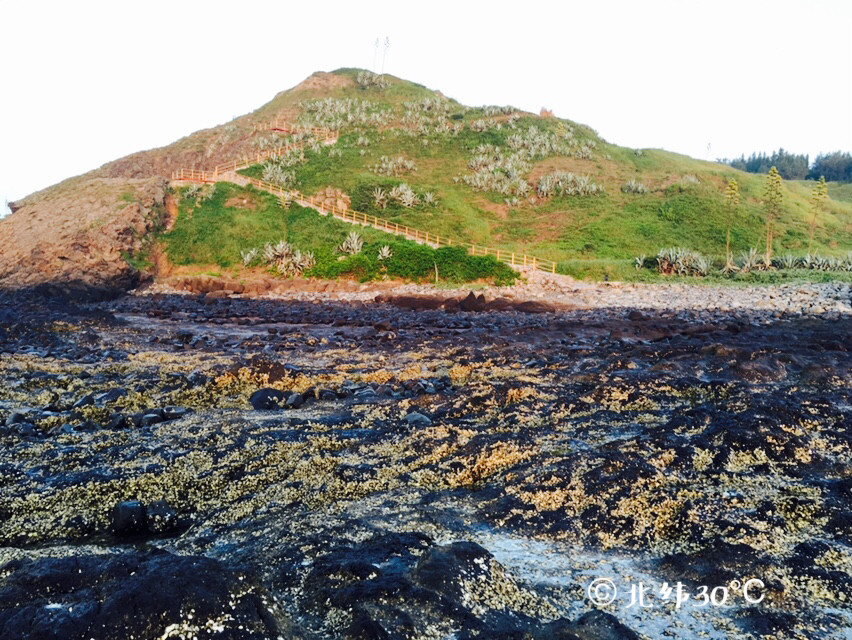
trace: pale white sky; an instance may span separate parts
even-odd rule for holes
[[[466,104],[509,104],[535,112],[545,105],[559,115],[590,125],[610,142],[633,147],[660,147],[702,158],[728,157],[779,148],[814,156],[820,151],[852,150],[852,1],[674,0],[599,0],[544,2],[369,2],[268,2],[94,1],[60,2],[0,0],[0,212],[3,204],[134,151],[165,145],[195,130],[222,123],[254,109],[317,70],[373,66],[375,38],[391,38],[384,71],[440,90]]]

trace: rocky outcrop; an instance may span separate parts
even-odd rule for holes
[[[46,286],[58,292],[71,293],[93,289],[102,292],[128,290],[139,282],[139,274],[125,259],[143,249],[148,233],[166,222],[166,183],[160,179],[92,179],[76,178],[28,197],[14,205],[15,212],[0,221],[0,288],[16,288]]]

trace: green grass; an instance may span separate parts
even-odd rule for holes
[[[287,236],[287,221],[285,213],[276,197],[262,191],[251,189],[243,189],[230,183],[218,183],[213,197],[199,205],[192,199],[181,199],[178,219],[173,229],[162,236],[170,260],[176,265],[215,264],[224,267],[241,264],[240,252],[270,242],[275,242]],[[232,199],[247,199],[247,205],[237,202],[227,203]]]
[[[499,284],[510,284],[517,276],[516,272],[491,257],[471,256],[463,249],[453,247],[436,250],[372,228],[352,225],[320,214],[313,210],[293,204],[288,208],[283,207],[274,196],[251,187],[241,187],[228,183],[218,183],[212,197],[200,202],[190,199],[182,199],[175,228],[162,236],[170,260],[177,265],[216,264],[224,268],[241,266],[241,251],[285,240],[300,250],[313,252],[317,262],[315,267],[304,275],[325,278],[349,277],[364,281],[390,277],[416,281],[435,281],[436,271],[440,282],[458,283],[485,280]],[[358,231],[364,241],[363,250],[358,255],[342,257],[335,249],[353,229]],[[391,258],[383,262],[378,260],[379,248],[389,245],[393,253]]]

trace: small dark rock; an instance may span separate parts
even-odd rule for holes
[[[100,394],[94,398],[94,404],[101,405],[116,401],[116,400],[127,395],[126,390],[119,388],[115,388]]]
[[[159,413],[151,412],[146,412],[142,417],[140,422],[140,426],[145,427],[160,423],[164,421],[164,417]]]
[[[24,413],[19,411],[13,411],[7,418],[5,422],[6,426],[10,426],[26,422],[28,416]]]
[[[250,403],[255,410],[271,410],[281,408],[287,397],[286,393],[277,389],[267,388],[263,388],[253,393],[249,400]]]
[[[74,409],[81,408],[85,406],[89,406],[94,404],[95,402],[93,394],[87,394],[74,403],[73,406]]]
[[[36,434],[34,425],[26,422],[22,423],[16,423],[13,428],[16,433],[21,436],[28,437],[32,437]]]
[[[405,418],[406,422],[411,426],[416,427],[428,427],[432,425],[431,419],[427,416],[421,413],[417,412],[410,412]]]
[[[286,401],[286,407],[289,409],[298,409],[303,405],[305,400],[303,395],[300,393],[294,393],[296,392],[290,394]]]
[[[127,419],[121,414],[114,414],[110,419],[105,428],[113,430],[123,428],[127,426]]]
[[[165,533],[173,530],[177,527],[178,521],[177,512],[164,501],[158,501],[150,504],[146,510],[147,529],[153,533]]]
[[[485,311],[487,304],[483,295],[477,296],[471,291],[466,298],[459,303],[459,307],[460,311],[475,312]]]
[[[204,386],[210,380],[206,375],[199,371],[194,371],[189,374],[187,378],[187,382],[190,386],[194,387],[199,386]]]
[[[565,629],[572,634],[579,640],[639,640],[639,636],[629,628],[620,623],[616,617],[608,613],[598,610],[593,610],[584,614]],[[571,636],[550,636],[551,638],[572,637]]]
[[[146,514],[145,507],[137,500],[119,502],[113,509],[111,515],[111,522],[110,526],[111,532],[115,535],[124,535],[138,533],[144,530],[145,526]]]
[[[163,417],[167,420],[172,420],[180,418],[192,412],[189,408],[173,406],[168,406],[163,408]]]

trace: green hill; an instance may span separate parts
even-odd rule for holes
[[[344,191],[353,209],[459,241],[556,260],[560,272],[582,277],[649,278],[654,275],[632,269],[635,256],[655,256],[662,247],[685,247],[722,261],[727,214],[723,192],[729,178],[738,180],[743,201],[732,225],[732,247],[735,254],[764,246],[763,176],[657,149],[629,149],[605,141],[589,126],[551,116],[522,112],[511,107],[468,107],[421,85],[390,76],[378,76],[356,69],[341,69],[331,73],[316,73],[295,88],[280,93],[258,110],[226,124],[192,134],[167,147],[134,154],[59,185],[66,191],[96,179],[117,181],[169,175],[178,168],[212,169],[218,164],[267,150],[294,140],[274,125],[284,121],[339,130],[339,140],[331,146],[308,141],[307,149],[241,170],[248,176],[273,180],[310,195],[330,187]],[[229,207],[218,206],[193,219],[182,205],[174,229],[162,235],[162,244],[174,263],[203,268],[213,263],[239,270],[242,251],[282,237],[328,238],[329,247],[309,243],[315,252],[332,251],[342,232],[337,222],[316,215],[284,221],[284,214],[254,208],[240,209],[239,200],[248,196],[233,185]],[[814,250],[824,256],[845,256],[852,248],[852,192],[849,185],[829,185],[829,199],[818,216]],[[803,255],[808,249],[811,182],[785,182],[774,252]],[[41,201],[49,203],[53,187],[16,204],[38,214]],[[316,274],[331,275],[332,271],[319,269]]]
[[[576,269],[578,260],[629,260],[638,255],[655,255],[661,247],[684,246],[721,259],[724,249],[726,214],[723,191],[729,178],[738,179],[743,203],[734,223],[731,243],[735,253],[762,246],[765,221],[761,201],[765,178],[722,165],[656,149],[634,150],[608,143],[586,126],[567,120],[524,113],[508,107],[467,107],[415,83],[385,76],[386,86],[361,86],[356,80],[359,70],[343,69],[333,73],[338,82],[315,89],[310,97],[284,92],[256,113],[270,115],[286,110],[298,113],[298,121],[303,125],[340,127],[339,143],[306,151],[302,161],[291,164],[288,184],[308,194],[330,185],[350,193],[354,209],[468,242],[534,254],[561,262],[566,270]],[[830,187],[830,199],[819,219],[814,248],[824,255],[842,255],[852,247],[852,212],[847,185]],[[786,183],[775,252],[805,253],[808,243],[810,183]],[[550,194],[538,191],[543,177],[565,171],[602,187],[602,192],[594,195]],[[419,194],[433,193],[437,204],[406,207],[394,202],[378,206],[372,194],[379,188],[386,192],[403,181]],[[413,169],[387,162],[382,168],[382,157],[413,162]],[[243,173],[261,178],[265,167],[256,165]],[[635,189],[644,193],[624,192],[627,184],[640,183]]]

